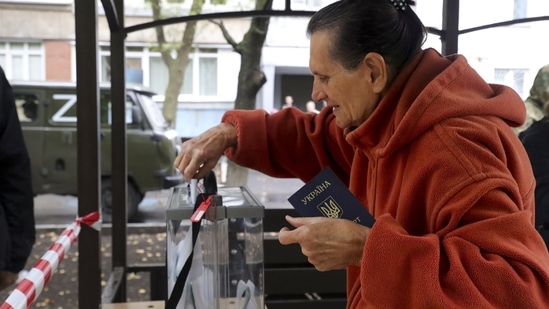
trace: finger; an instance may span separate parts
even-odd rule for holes
[[[298,243],[298,242],[295,235],[295,231],[289,230],[286,226],[279,231],[279,242],[283,245],[287,245],[291,244]]]
[[[196,171],[194,176],[192,178],[196,179],[200,179],[206,177],[206,176],[211,170],[212,169],[204,168],[200,168],[200,169]]]
[[[285,217],[286,221],[294,227],[298,227],[316,222],[317,220],[318,222],[318,218],[314,217],[293,217],[288,215],[286,216]]]
[[[193,156],[185,169],[185,175],[191,179],[198,179],[204,177],[210,170],[211,169],[204,168],[205,164],[205,162],[201,160],[194,157]]]
[[[188,151],[184,150],[186,149],[182,147],[182,149],[179,153],[174,161],[174,167],[179,170],[180,170],[181,173],[183,173],[183,169],[186,165],[186,162],[188,162]]]
[[[180,161],[177,167],[187,182],[190,182],[191,179],[196,178],[201,166],[203,166],[203,162],[199,163],[200,161],[196,159],[192,152],[185,152]]]
[[[299,220],[295,220],[297,219],[291,216],[287,215],[286,214],[285,219],[288,223],[294,227],[298,227],[299,226],[298,221]]]
[[[186,155],[181,162],[179,166],[179,169],[183,175],[183,176],[187,182],[191,182],[189,181],[194,178],[194,174],[195,175],[197,170],[195,166],[192,166],[191,160],[192,161],[191,157],[188,155]]]
[[[203,170],[210,171],[214,169],[216,167],[218,160],[214,159],[210,159],[206,161],[205,161],[200,169]]]
[[[186,153],[181,153],[177,160],[176,159],[175,165],[176,169],[178,169],[183,176],[186,181],[189,182],[194,174],[192,175],[188,172],[188,168],[190,159],[190,156]]]
[[[180,152],[174,161],[174,166],[177,170],[181,162],[183,157],[183,153],[181,152]]]

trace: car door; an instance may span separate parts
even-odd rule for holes
[[[77,191],[77,146],[76,123],[76,98],[75,89],[51,89],[49,104],[46,117],[48,121],[44,134],[43,161],[43,169],[44,181],[47,182],[47,190],[51,193],[76,195]]]

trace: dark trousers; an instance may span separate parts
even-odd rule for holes
[[[8,225],[4,211],[2,206],[0,204],[0,270],[4,269],[8,266],[10,254],[11,242],[11,238],[9,232]]]
[[[539,228],[538,230],[543,239],[545,243],[547,248],[549,248],[549,229],[543,228]]]

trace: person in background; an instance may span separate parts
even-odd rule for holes
[[[532,167],[536,181],[535,194],[535,220],[537,228],[545,242],[547,247],[549,247],[549,100],[544,103],[543,109],[544,117],[539,120],[535,121],[526,129],[519,134],[519,137],[528,154]]]
[[[317,114],[320,112],[320,111],[316,109],[316,103],[313,101],[308,101],[306,104],[306,110],[307,112],[311,112]]]
[[[519,127],[514,128],[514,130],[517,135],[521,132],[528,128],[534,121],[537,121],[544,117],[543,107],[549,102],[549,64],[539,69],[536,75],[532,86],[530,90],[530,94],[525,101],[526,111],[526,115],[525,122]]]
[[[525,115],[524,102],[512,88],[485,82],[462,55],[443,56],[434,49],[422,49],[426,34],[425,28],[411,7],[415,2],[407,0],[340,0],[323,7],[311,17],[307,29],[310,40],[309,67],[314,77],[311,97],[315,102],[327,101],[327,106],[318,114],[304,113],[292,108],[270,115],[263,110],[233,110],[225,113],[220,124],[184,143],[174,164],[188,181],[202,178],[213,168],[223,154],[236,163],[274,177],[299,178],[306,183],[325,167],[331,168],[376,220],[372,227],[363,226],[350,220],[320,217],[285,217],[290,227],[281,228],[278,240],[283,244],[299,244],[302,252],[319,271],[347,269],[347,308],[547,308],[549,303],[549,253],[534,224],[534,194],[535,180],[526,151],[510,126],[522,125]]]
[[[23,270],[28,259],[35,241],[34,201],[31,180],[30,160],[23,137],[17,114],[11,86],[5,77],[4,70],[0,66],[0,291],[17,282],[19,273]]]
[[[286,108],[293,107],[293,101],[294,101],[292,96],[288,95],[285,98],[285,102],[282,106],[282,109]]]

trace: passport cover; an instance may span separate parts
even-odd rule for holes
[[[338,218],[351,220],[368,227],[372,227],[375,222],[374,218],[329,167],[325,167],[324,169],[291,196],[287,199],[302,217],[316,217],[321,216],[331,218]]]

